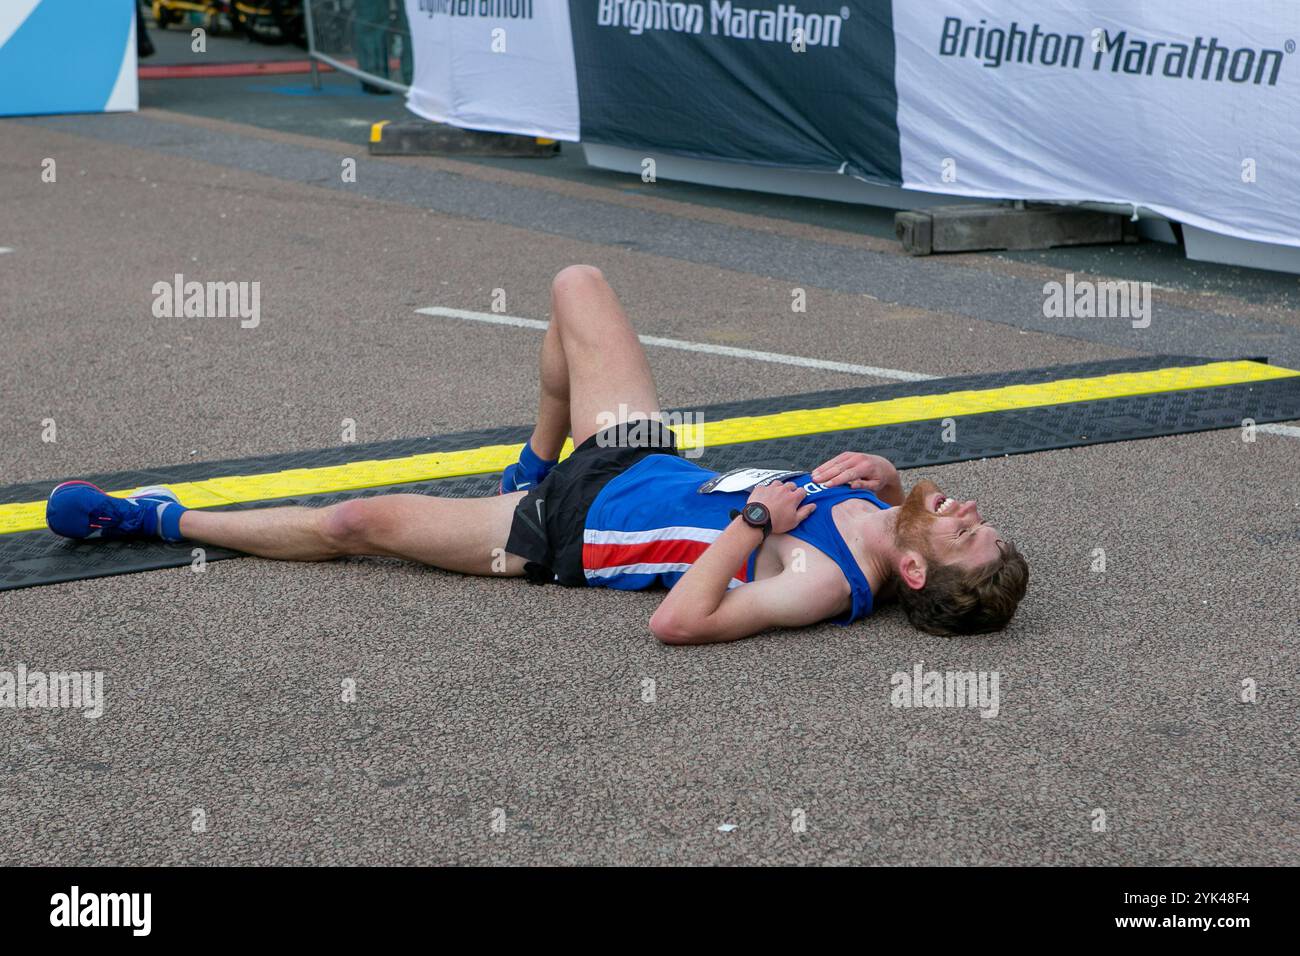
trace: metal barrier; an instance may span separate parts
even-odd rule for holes
[[[303,0],[308,53],[312,61],[312,85],[319,90],[320,82],[317,62],[324,63],[336,70],[356,77],[365,83],[403,93],[409,88],[413,63],[410,34],[404,0]]]

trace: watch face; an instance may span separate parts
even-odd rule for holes
[[[768,520],[768,513],[766,507],[760,503],[749,503],[745,509],[745,516],[750,522],[762,524]]]

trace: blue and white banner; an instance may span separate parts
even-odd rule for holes
[[[130,111],[138,109],[138,92],[134,0],[0,0],[0,115],[29,115],[59,113]]]
[[[956,196],[1121,203],[1147,207],[1178,221],[1236,237],[1300,247],[1300,5],[1293,0],[1251,0],[1227,7],[1219,0],[1165,0],[1119,5],[1106,0],[591,0],[407,0],[415,57],[415,80],[408,103],[421,116],[471,128],[547,136],[693,157],[853,175],[866,181]]]

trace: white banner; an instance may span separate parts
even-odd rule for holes
[[[1097,0],[893,0],[899,140],[903,183],[907,188],[976,197],[1107,201],[1142,205],[1182,222],[1240,238],[1300,246],[1300,14],[1296,0],[1160,0],[1122,4]]]
[[[414,75],[406,105],[424,118],[465,128],[540,136],[569,141],[579,140],[579,104],[567,0],[406,0],[414,57]]]

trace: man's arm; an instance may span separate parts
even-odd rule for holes
[[[788,571],[774,577],[727,590],[734,573],[764,540],[763,532],[737,517],[695,562],[671,590],[650,620],[651,631],[664,643],[681,644],[726,641],[748,636],[775,626],[798,626],[813,623],[836,612],[845,595],[805,572],[798,574]],[[757,487],[748,499],[768,507],[774,533],[785,533],[799,524],[816,506],[800,505],[807,492],[788,483]]]
[[[669,602],[686,581],[685,576],[669,594],[650,620],[651,630],[661,642],[677,645],[727,642],[754,635],[773,628],[806,626],[836,615],[846,610],[850,596],[841,576],[829,580],[807,571],[800,573],[788,569],[780,574],[727,590],[713,612],[701,618],[681,617],[679,611],[669,606]]]

